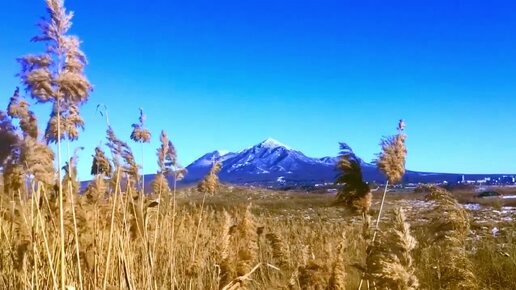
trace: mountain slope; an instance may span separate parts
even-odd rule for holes
[[[229,183],[268,186],[279,186],[322,183],[327,182],[332,182],[338,173],[335,169],[337,157],[312,158],[308,157],[301,152],[293,149],[271,138],[265,141],[236,153],[221,154],[217,151],[207,154],[195,161],[187,167],[188,173],[183,183],[187,184],[197,182],[208,172],[212,162],[217,161],[221,162],[222,166],[219,176],[222,181]]]
[[[181,186],[194,184],[200,181],[209,171],[215,161],[221,162],[222,166],[219,177],[222,182],[234,184],[263,186],[280,187],[289,186],[312,185],[326,183],[333,183],[339,172],[335,169],[338,157],[311,158],[273,139],[270,138],[258,144],[235,153],[216,151],[206,154],[187,166],[188,173],[179,184]],[[407,170],[402,180],[406,183],[416,183],[441,182],[445,181],[454,182],[460,179],[463,175],[457,174],[418,172]],[[365,181],[385,182],[385,178],[375,165],[360,160]],[[495,177],[499,175],[470,175],[465,175],[467,179],[481,179],[487,177]],[[146,180],[150,181],[153,178],[151,174]]]

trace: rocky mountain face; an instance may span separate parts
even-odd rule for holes
[[[219,174],[220,179],[227,183],[266,186],[279,186],[310,185],[333,182],[338,172],[336,168],[337,157],[312,158],[273,139],[270,138],[256,145],[235,153],[216,151],[207,154],[195,161],[187,167],[188,173],[182,184],[188,184],[197,182],[207,173],[214,162],[218,161],[222,163],[222,168]],[[363,162],[364,173],[368,174],[367,178],[383,178],[373,165]]]

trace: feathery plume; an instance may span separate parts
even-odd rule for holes
[[[170,190],[169,184],[166,178],[162,172],[158,172],[155,176],[151,186],[154,193],[165,192],[169,192]]]
[[[238,234],[241,240],[242,244],[240,248],[237,253],[238,257],[237,268],[237,274],[241,276],[250,271],[252,267],[255,263],[257,258],[258,252],[258,240],[257,227],[256,222],[254,216],[251,211],[251,204],[249,204],[244,212],[241,222],[237,225]]]
[[[97,175],[102,174],[106,176],[110,176],[112,172],[112,166],[109,160],[106,156],[104,152],[100,147],[96,147],[95,150],[95,155],[93,155],[93,160],[91,170],[91,175]]]
[[[209,172],[202,181],[198,184],[197,188],[199,192],[214,194],[219,186],[219,179],[217,175],[218,173],[221,169],[221,163],[217,161],[215,162],[214,162],[212,167]]]
[[[149,130],[144,127],[144,123],[146,119],[146,117],[144,113],[142,108],[140,108],[140,112],[139,123],[132,124],[133,130],[130,137],[133,141],[140,143],[149,143],[151,138],[151,134]]]
[[[172,172],[176,172],[177,162],[177,157],[175,148],[171,141],[169,140],[166,131],[161,131],[160,138],[161,146],[158,148],[156,153],[158,158],[157,161],[158,167],[158,171],[152,184],[153,190],[155,193],[162,192],[166,192],[171,191],[166,176]],[[177,174],[176,177],[177,181]]]
[[[15,127],[5,111],[0,111],[0,167],[5,162],[12,153],[19,141],[19,138],[15,131]]]
[[[342,203],[348,207],[363,213],[365,213],[370,209],[372,196],[368,185],[363,181],[362,170],[360,164],[360,159],[356,156],[348,145],[344,143],[340,143],[340,158],[337,164],[337,167],[342,173],[337,177],[336,184],[340,186],[337,196],[337,201]]]
[[[77,127],[84,124],[78,115],[78,110],[74,109],[73,105],[79,106],[87,100],[92,87],[84,75],[83,71],[87,61],[85,55],[79,48],[80,42],[78,38],[67,34],[71,26],[73,14],[66,11],[63,0],[46,0],[48,18],[43,18],[39,24],[41,32],[31,40],[38,42],[44,42],[46,46],[46,52],[37,56],[30,55],[17,59],[21,65],[20,77],[28,92],[39,102],[52,102],[56,111],[57,121],[50,120],[46,132],[47,142],[57,141],[57,168],[61,169],[61,139],[65,136],[74,141],[78,136]],[[44,156],[39,156],[40,160],[32,156],[34,152],[25,152],[22,143],[21,159],[28,159],[32,161],[41,161],[36,165],[32,164],[31,171],[36,179],[47,180],[50,176],[47,171],[48,160],[53,159],[53,152],[51,157],[48,147],[42,146],[35,141],[35,136],[29,133],[30,138],[24,141],[25,145],[29,144],[37,146],[30,149]],[[60,287],[64,290],[67,273],[65,259],[65,241],[63,197],[61,173],[58,169],[60,240]],[[60,121],[67,125],[61,130]],[[61,117],[61,110],[68,112]],[[66,116],[71,120],[65,120]]]
[[[435,279],[438,279],[442,288],[447,289],[479,289],[478,282],[473,272],[473,267],[466,253],[465,243],[470,229],[468,216],[466,211],[449,192],[436,186],[428,186],[426,189],[430,191],[425,198],[435,203],[431,210],[431,217],[429,221],[430,229],[429,244],[431,244],[430,248],[446,254],[441,256],[435,267],[437,271]]]
[[[414,273],[415,271],[411,254],[416,245],[416,241],[412,236],[410,232],[410,226],[407,222],[403,211],[400,207],[394,210],[393,223],[389,231],[377,235],[378,239],[375,240],[367,257],[367,266],[368,276],[371,277],[375,284],[379,289],[418,289],[419,283],[417,278]]]
[[[18,60],[22,67],[20,75],[23,82],[27,87],[32,96],[40,102],[54,101],[62,98],[70,101],[76,104],[81,104],[85,102],[91,89],[91,85],[83,74],[84,67],[87,62],[85,55],[80,49],[80,40],[75,36],[66,35],[72,24],[73,13],[68,13],[65,8],[62,0],[47,0],[47,10],[49,14],[49,19],[44,19],[38,24],[41,30],[41,34],[31,39],[35,42],[47,42],[47,53],[40,55],[31,55],[23,57]]]
[[[225,285],[237,277],[242,276],[249,272],[257,262],[258,258],[258,233],[255,218],[251,211],[251,206],[249,203],[242,215],[240,222],[235,225],[231,225],[232,223],[231,218],[226,214],[225,224],[224,228],[225,232],[222,237],[222,244],[219,249],[221,274],[220,285]]]
[[[16,162],[10,161],[5,163],[3,168],[3,172],[4,194],[12,191],[16,192],[19,191],[23,191],[25,187],[25,176],[23,167]]]
[[[144,127],[145,119],[146,121],[146,116],[145,116],[142,108],[140,108],[140,112],[139,123],[132,124],[133,130],[130,136],[131,139],[136,142],[141,143],[141,164],[142,168],[141,183],[141,193],[143,194],[145,190],[145,177],[143,168],[144,164],[144,143],[149,143],[151,138],[151,134],[148,129]]]
[[[470,232],[469,218],[467,212],[463,207],[449,192],[442,188],[435,186],[427,186],[430,192],[424,197],[428,201],[432,201],[435,203],[432,209],[430,223],[433,236],[432,238],[434,242],[444,240],[448,237],[452,236],[464,241]]]
[[[78,129],[84,127],[84,123],[79,114],[79,106],[87,101],[92,86],[84,75],[84,68],[87,62],[85,55],[80,49],[80,41],[76,36],[66,35],[72,24],[73,13],[67,13],[62,0],[47,0],[49,19],[43,19],[39,24],[42,33],[32,39],[34,41],[47,43],[47,52],[41,55],[31,55],[23,57],[18,60],[22,68],[19,75],[33,98],[42,103],[53,102],[53,109],[44,134],[48,142],[55,142],[64,138],[75,141],[78,137]],[[58,122],[61,123],[58,134]]]
[[[178,166],[177,161],[177,153],[175,147],[171,141],[170,141],[166,132],[162,130],[160,137],[161,146],[157,149],[158,163],[159,169],[164,173],[168,174],[172,172]]]
[[[387,179],[382,197],[382,199],[375,224],[373,236],[371,240],[372,244],[375,245],[375,240],[377,236],[386,196],[389,183],[395,183],[400,181],[405,171],[405,161],[406,149],[404,144],[406,136],[402,133],[405,128],[405,122],[401,119],[398,124],[398,134],[394,136],[383,139],[381,143],[383,151],[378,154],[379,158],[375,162],[380,170],[386,175]]]
[[[233,226],[233,222],[232,218],[228,212],[225,209],[223,210],[224,218],[223,230],[220,241],[217,246],[218,253],[219,257],[219,261],[222,261],[228,258],[230,247],[231,237]]]
[[[58,107],[59,106],[55,105],[49,119],[45,133],[45,138],[48,143],[56,143],[58,139],[60,140],[67,139],[73,141],[77,140],[79,136],[79,129],[84,129],[85,124],[82,118],[79,113],[79,108],[76,104],[72,104],[67,107],[65,106],[60,106],[61,110],[60,114],[57,113]],[[60,130],[58,130],[58,123],[60,124]],[[57,135],[59,131],[60,136]],[[58,122],[58,117],[60,120]]]
[[[375,162],[380,170],[386,176],[389,183],[393,184],[401,180],[405,172],[405,163],[407,151],[405,145],[406,136],[403,132],[405,127],[405,122],[401,119],[398,126],[398,135],[383,138],[381,142],[382,152],[378,154],[378,158]]]
[[[107,137],[108,141],[106,144],[111,151],[113,156],[113,160],[115,167],[120,169],[137,183],[139,182],[138,166],[135,161],[134,156],[131,149],[128,144],[124,142],[117,138],[112,128],[109,126],[107,130]],[[121,164],[120,158],[125,162]]]
[[[23,164],[24,170],[38,181],[51,186],[55,180],[55,173],[53,164],[54,158],[54,152],[45,144],[40,143],[32,137],[27,137],[21,142],[20,155],[20,164]]]
[[[20,122],[20,127],[24,135],[25,136],[29,136],[33,138],[37,139],[38,133],[37,119],[34,113],[30,110],[30,106],[28,102],[19,95],[19,88],[16,89],[13,95],[10,99],[7,110],[8,115],[12,118],[17,118]]]
[[[103,174],[97,174],[93,180],[88,184],[88,186],[85,191],[85,195],[88,201],[92,204],[98,204],[104,197],[107,191],[107,186]]]
[[[68,186],[68,181],[71,185],[71,192],[77,195],[80,191],[80,184],[78,180],[77,179],[77,151],[83,149],[83,147],[80,147],[75,150],[74,151],[73,155],[68,162],[66,162],[62,169],[65,171],[65,176],[64,174],[63,180],[65,183],[65,188],[69,187]]]

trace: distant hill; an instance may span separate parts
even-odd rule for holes
[[[338,157],[331,157],[316,158],[308,157],[300,151],[292,149],[276,140],[270,138],[258,144],[238,152],[228,152],[216,151],[206,154],[187,166],[188,173],[183,180],[179,182],[179,186],[191,185],[200,181],[208,172],[215,160],[223,163],[219,176],[222,182],[233,184],[272,187],[303,186],[328,183],[333,183],[338,173],[336,166]],[[446,182],[454,183],[462,178],[462,174],[419,172],[407,170],[403,179],[403,183],[413,183]],[[361,161],[365,181],[381,183],[385,182],[385,178],[375,165]],[[482,179],[486,177],[499,177],[500,175],[466,174],[465,178],[471,180]],[[145,177],[148,182],[152,181],[153,175]]]

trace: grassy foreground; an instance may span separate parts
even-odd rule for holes
[[[30,197],[14,193],[2,196],[0,202],[0,289],[57,289],[59,285],[58,270],[61,257],[66,260],[66,284],[77,289],[237,289],[241,287],[248,289],[358,289],[367,255],[367,238],[364,234],[364,219],[333,203],[335,197],[323,194],[290,193],[244,188],[225,187],[213,196],[207,196],[190,189],[177,192],[175,202],[172,193],[159,196],[147,196],[143,200],[130,194],[118,194],[105,198],[91,194],[81,195],[68,195],[65,201],[66,231],[66,256],[60,257],[58,212],[54,195],[40,190]],[[386,214],[380,225],[380,229],[389,230],[392,217],[391,208],[403,207],[417,244],[412,254],[419,289],[467,289],[449,280],[454,278],[447,271],[461,271],[447,268],[445,264],[449,249],[434,241],[435,236],[453,225],[438,222],[433,202],[426,202],[421,199],[401,199],[394,194],[387,201]],[[514,224],[510,221],[479,221],[479,224],[472,223],[464,245],[465,254],[477,286],[481,289],[516,289],[516,253]],[[373,197],[372,216],[379,207],[378,196]],[[497,227],[499,231],[495,237],[490,232],[491,227]],[[468,211],[470,220],[474,220],[475,211]]]

